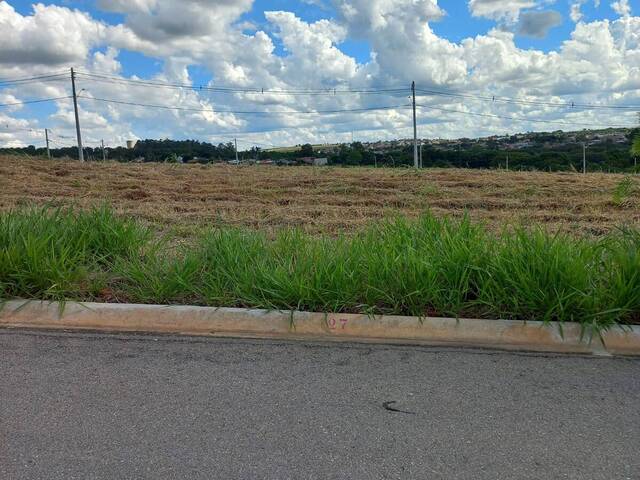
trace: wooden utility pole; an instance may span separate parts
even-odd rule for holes
[[[418,158],[418,153],[417,130],[416,107],[415,85],[415,81],[413,81],[411,86],[412,92],[413,119],[414,144],[414,168],[418,168],[419,164],[418,163],[419,159]]]
[[[237,138],[234,138],[235,146],[235,159],[237,164],[239,162],[238,157],[238,151],[237,142]]]
[[[71,76],[72,90],[75,118],[76,126],[77,140],[79,159],[80,162],[84,162],[84,154],[82,144],[81,134],[78,109],[74,70],[75,69],[71,68]]]
[[[45,136],[46,144],[47,156],[50,161],[51,158],[50,149],[48,133],[48,129],[45,128]]]
[[[101,141],[102,159],[104,163],[106,160],[106,156],[104,144],[104,140],[101,140]]]
[[[506,170],[509,171],[509,153],[507,153],[506,160]]]

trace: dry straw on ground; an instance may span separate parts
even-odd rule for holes
[[[0,157],[0,211],[20,206],[50,204],[87,206],[106,201],[120,212],[135,216],[157,226],[188,236],[206,225],[228,225],[270,230],[294,226],[313,233],[351,232],[374,220],[399,213],[412,218],[428,210],[438,216],[462,216],[466,210],[473,220],[485,222],[492,228],[500,228],[506,224],[541,224],[550,229],[599,236],[623,224],[638,224],[640,217],[640,202],[635,193],[621,205],[612,201],[613,191],[624,176],[608,174],[550,173],[449,169],[426,170],[354,168],[196,165],[91,163],[10,157]]]

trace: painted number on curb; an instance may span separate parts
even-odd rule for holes
[[[345,329],[348,322],[348,319],[344,319],[344,318],[336,320],[335,318],[330,318],[332,319],[328,319],[327,323],[330,330],[335,330],[339,329],[343,330]]]

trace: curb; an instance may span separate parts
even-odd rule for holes
[[[63,305],[55,302],[29,301],[8,301],[0,311],[0,327],[7,328],[86,330],[112,332],[141,332],[200,336],[299,339],[303,340],[460,346],[523,351],[590,354],[595,355],[640,355],[640,326],[611,330],[598,337],[581,336],[581,326],[576,323],[565,323],[562,328],[563,336],[557,326],[522,321],[409,317],[403,316],[371,316],[355,314],[330,314],[303,312],[289,312],[231,308],[214,308],[210,307],[85,303],[68,302]]]

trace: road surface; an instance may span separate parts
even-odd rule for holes
[[[604,479],[640,479],[640,360],[523,354],[455,349],[347,344],[313,344],[266,341],[14,331],[0,331],[0,479],[279,479]]]

